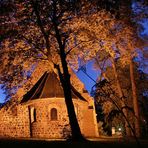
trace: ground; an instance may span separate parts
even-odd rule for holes
[[[33,148],[39,147],[46,148],[46,147],[51,148],[57,148],[55,147],[62,148],[147,148],[148,146],[148,139],[142,140],[144,139],[138,141],[140,141],[140,146],[139,146],[135,143],[134,139],[130,140],[126,140],[121,138],[106,138],[92,139],[88,139],[88,141],[86,142],[75,142],[60,140],[56,140],[40,139],[20,139],[22,138],[16,139],[8,139],[0,138],[0,147],[9,148],[9,147],[14,148],[19,147],[19,148],[23,147],[30,148],[30,147]]]

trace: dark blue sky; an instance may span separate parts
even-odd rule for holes
[[[78,78],[85,84],[85,89],[87,89],[90,94],[90,92],[93,85],[94,87],[95,83],[93,80],[96,80],[100,73],[98,72],[100,71],[96,71],[93,67],[93,62],[92,61],[90,62],[86,65],[86,70],[87,74],[93,79],[90,79],[84,72],[80,70],[77,74]]]
[[[4,90],[0,89],[0,103],[3,102],[4,102],[5,94],[4,96],[3,91]]]

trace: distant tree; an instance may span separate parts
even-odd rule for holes
[[[99,53],[98,51],[98,56],[96,56],[95,60],[95,64],[94,62],[96,69],[102,70],[101,71],[101,76],[99,76],[98,82],[102,80],[102,79],[106,79],[108,82],[113,81],[114,81],[115,86],[113,87],[117,88],[114,90],[118,93],[116,94],[118,97],[118,102],[120,102],[121,106],[123,109],[123,111],[126,117],[128,118],[128,115],[126,107],[125,98],[125,94],[123,93],[121,82],[119,78],[119,75],[117,71],[119,69],[116,66],[116,62],[110,54],[104,51],[100,51]],[[130,130],[127,122],[125,120],[125,124],[126,134],[128,136],[130,136]],[[112,71],[111,74],[113,74],[109,77],[107,77],[107,72],[106,72],[108,68],[108,67],[112,67]],[[109,62],[111,64],[106,65],[105,62]],[[103,67],[101,66],[102,64],[103,62]],[[103,56],[100,56],[101,55]]]
[[[121,109],[124,111],[123,109],[126,108],[128,113],[126,117],[131,125],[134,126],[133,122],[136,117],[134,116],[134,112],[132,100],[132,92],[130,80],[130,74],[129,76],[130,70],[128,66],[122,67],[119,60],[116,63],[118,77],[119,77],[121,88],[125,96],[124,97],[125,106],[122,106],[122,102],[120,100],[118,96],[118,88],[116,84],[116,79],[113,71],[114,71],[112,67],[108,67],[104,73],[105,73],[105,77],[109,83],[109,86],[105,85],[101,85],[101,84],[105,84],[103,79],[98,81],[98,85],[96,85],[96,89],[93,90],[93,95],[95,95],[95,99],[97,104],[104,104],[105,106],[104,102],[108,102],[109,100],[113,106],[114,106],[113,102],[108,98],[110,97],[115,100],[120,108]],[[134,76],[136,80],[136,84],[138,87],[138,93],[139,103],[139,107],[141,114],[140,121],[140,125],[147,125],[142,121],[146,121],[147,123],[147,116],[146,118],[147,111],[145,110],[146,108],[146,100],[147,99],[143,100],[144,96],[143,94],[146,90],[147,92],[147,81],[146,74],[145,74],[138,70],[136,63],[134,66]],[[120,110],[119,112],[115,106],[115,111],[113,108],[108,111],[108,114],[103,114],[106,115],[106,120],[108,117],[108,115],[112,119],[115,119],[121,115]],[[126,126],[125,122],[126,123],[124,119],[123,121],[123,117],[121,118],[119,118],[121,123]],[[103,93],[101,88],[100,90],[100,87],[103,87],[104,92]],[[145,101],[145,105],[141,102]],[[110,109],[109,108],[108,105],[106,108]],[[113,120],[112,124],[115,121]],[[143,81],[142,79],[141,77],[143,77]],[[99,84],[100,82],[100,86]]]

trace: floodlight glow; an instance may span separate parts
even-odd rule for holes
[[[120,126],[118,129],[120,132],[122,130]]]

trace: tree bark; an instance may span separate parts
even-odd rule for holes
[[[114,73],[116,84],[119,96],[121,100],[120,99],[121,105],[121,107],[124,107],[126,106],[125,102],[124,98],[125,100],[124,96],[120,83],[118,75],[116,68],[115,62],[113,58],[111,58],[113,71]],[[127,136],[131,136],[130,131],[130,129],[126,120],[125,121],[125,126],[126,134]],[[124,108],[123,111],[123,112],[127,119],[128,119],[128,113],[126,109],[127,108]]]
[[[132,57],[131,56],[130,63],[130,74],[132,89],[133,102],[133,106],[135,115],[135,123],[134,121],[135,125],[135,132],[137,137],[140,137],[141,136],[140,129],[140,123],[139,110],[139,106],[138,102],[137,91],[135,79],[134,74],[134,66]]]
[[[56,22],[57,21],[53,22],[55,30],[57,42],[58,42],[60,53],[60,57],[62,65],[63,75],[61,72],[59,68],[58,71],[60,77],[60,81],[61,81],[64,93],[66,106],[67,106],[67,110],[69,118],[71,128],[72,136],[72,140],[75,141],[80,141],[85,140],[85,139],[82,135],[78,122],[75,112],[74,105],[72,99],[71,89],[70,80],[70,73],[69,75],[68,67],[66,59],[65,46],[64,48],[65,44],[61,42],[63,41],[62,40],[59,32],[58,27],[56,23]]]

